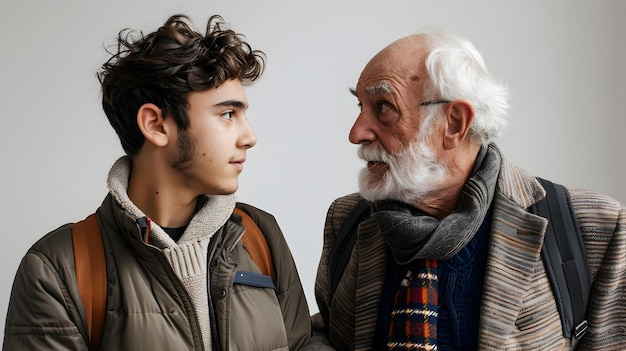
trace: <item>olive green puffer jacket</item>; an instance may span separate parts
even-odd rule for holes
[[[290,250],[273,216],[251,206],[237,204],[252,216],[266,236],[273,258],[276,274],[275,289],[260,287],[253,283],[235,281],[236,272],[260,273],[241,242],[244,229],[240,223],[241,217],[233,215],[212,238],[208,248],[208,273],[211,307],[211,331],[214,349],[229,350],[297,350],[308,341],[310,334],[310,321],[309,310]],[[199,324],[188,294],[161,251],[143,241],[140,226],[123,212],[109,194],[97,212],[103,238],[106,258],[108,287],[106,313],[101,350],[204,350]],[[23,259],[16,275],[7,316],[3,350],[87,350],[85,314],[76,282],[71,237],[72,224],[67,224],[48,234],[33,245]]]

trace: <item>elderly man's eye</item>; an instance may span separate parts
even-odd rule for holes
[[[392,109],[390,104],[389,104],[385,102],[381,102],[376,104],[376,110],[377,112],[382,114],[388,112]]]

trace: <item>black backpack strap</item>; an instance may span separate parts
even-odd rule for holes
[[[330,295],[331,299],[347,265],[350,258],[352,249],[356,241],[358,224],[368,216],[370,212],[369,204],[362,198],[351,211],[344,221],[335,239],[331,252],[329,263],[329,281],[331,285]]]
[[[573,209],[567,188],[544,179],[538,178],[547,192],[546,197],[531,208],[533,212],[548,219],[548,224],[542,249],[542,257],[555,294],[557,306],[561,319],[564,338],[571,339],[574,346],[587,330],[587,322],[585,318],[587,304],[589,299],[591,284],[590,273],[582,237]]]

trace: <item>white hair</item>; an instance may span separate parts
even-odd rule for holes
[[[501,135],[507,124],[507,116],[509,107],[507,87],[493,78],[487,69],[482,56],[474,46],[467,40],[455,34],[436,31],[426,31],[420,34],[426,39],[429,53],[425,61],[426,71],[430,81],[425,82],[423,100],[441,99],[452,100],[460,98],[466,99],[472,103],[475,109],[475,115],[469,133],[474,142],[479,142],[484,144]],[[430,110],[437,109],[437,105],[423,106]]]

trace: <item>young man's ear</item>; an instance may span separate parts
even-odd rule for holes
[[[446,127],[444,133],[444,148],[447,150],[451,150],[457,147],[466,137],[469,131],[474,118],[475,110],[473,106],[469,101],[462,99],[452,100],[444,109],[446,121]]]
[[[139,108],[137,115],[137,123],[139,128],[147,141],[159,147],[166,146],[169,141],[170,134],[169,125],[166,123],[161,109],[152,103],[146,103]]]

